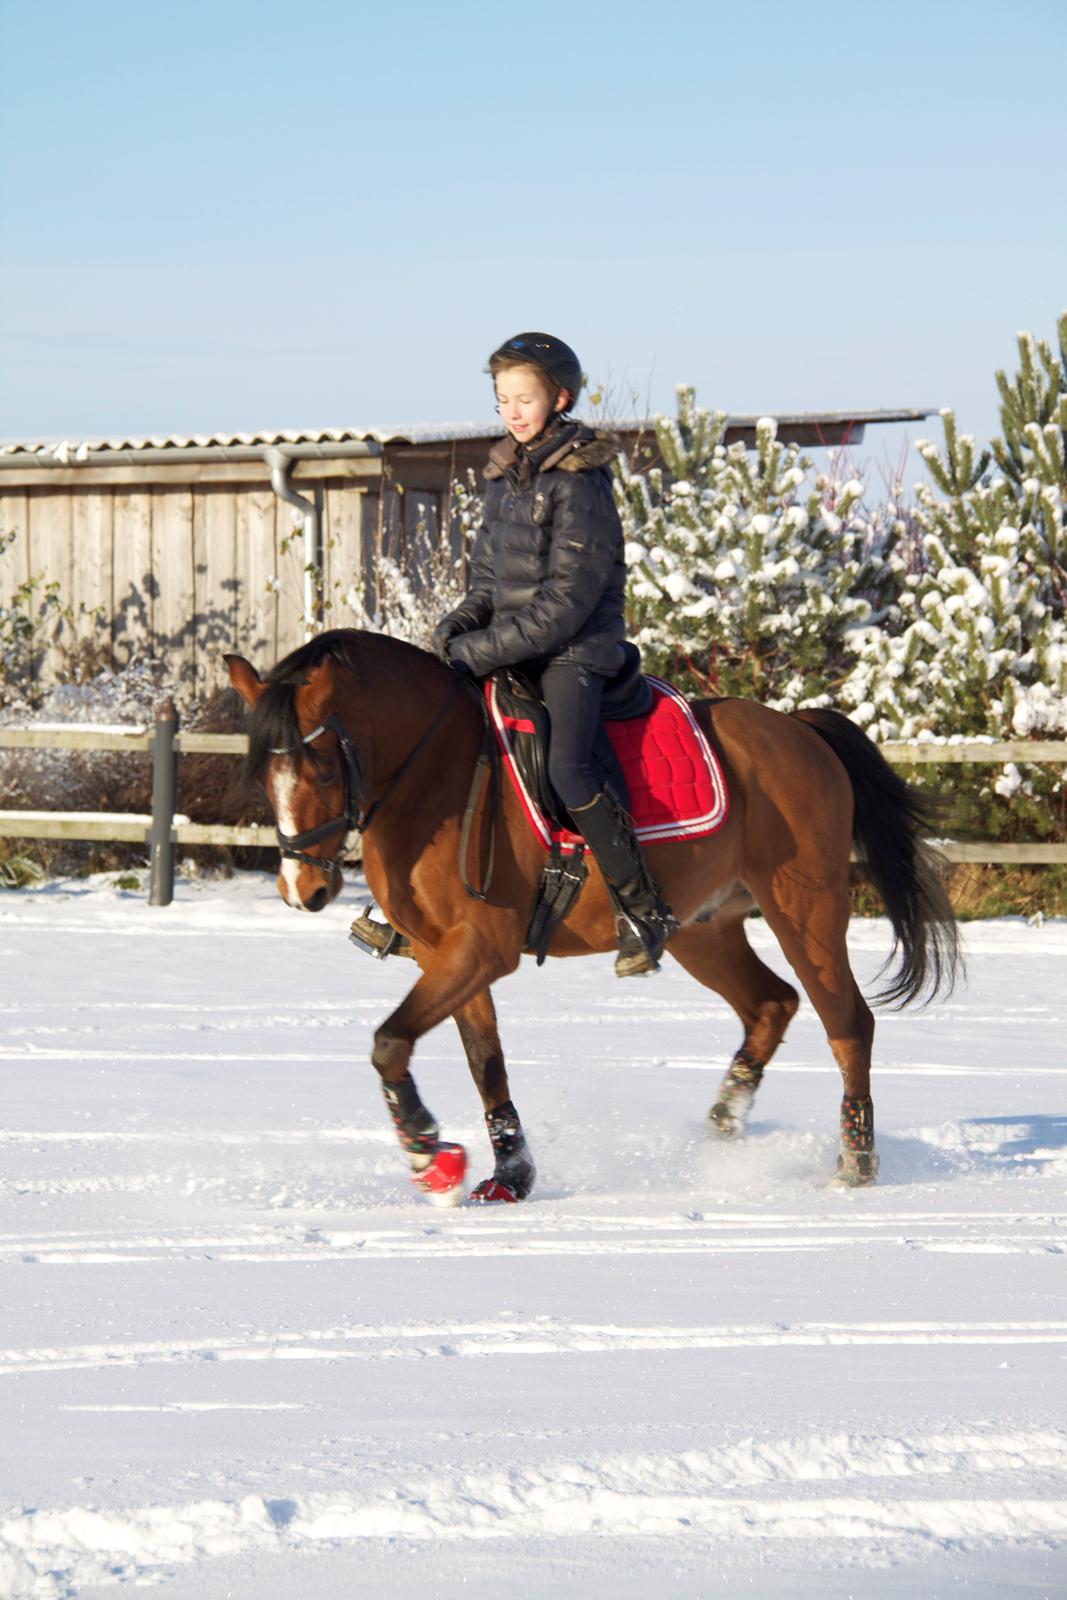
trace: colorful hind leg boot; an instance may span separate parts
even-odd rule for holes
[[[857,1187],[874,1183],[879,1173],[879,1158],[875,1149],[873,1103],[870,1097],[853,1097],[845,1095],[841,1105],[841,1136],[835,1183],[842,1186]]]
[[[749,1113],[764,1071],[764,1064],[759,1062],[742,1047],[736,1054],[721,1083],[717,1100],[710,1110],[708,1119],[712,1129],[724,1138],[736,1138],[744,1133]]]

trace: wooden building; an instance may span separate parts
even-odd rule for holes
[[[73,616],[41,656],[36,669],[45,682],[62,670],[64,649],[81,636],[107,642],[120,663],[137,653],[166,658],[176,680],[202,695],[223,681],[221,655],[234,649],[269,664],[304,640],[307,617],[325,597],[341,595],[354,585],[373,595],[375,568],[384,551],[403,560],[421,522],[433,535],[448,511],[450,484],[481,468],[500,427],[470,424],[388,430],[333,430],[64,442],[17,442],[0,446],[0,536],[15,536],[0,562],[0,607],[29,578],[54,581]],[[928,410],[779,415],[779,438],[808,446],[859,443],[868,424],[921,420]],[[618,427],[624,447],[642,468],[656,463],[652,423],[634,422]],[[754,439],[756,417],[735,417],[729,423],[726,441]],[[321,575],[321,591],[305,570],[311,561]],[[335,608],[327,619],[341,626],[348,619]]]

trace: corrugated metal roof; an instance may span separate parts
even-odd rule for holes
[[[49,439],[0,442],[0,457],[9,459],[36,456],[44,462],[75,465],[101,453],[152,450],[173,450],[177,456],[184,450],[266,448],[272,446],[371,443],[384,444],[427,444],[498,437],[505,432],[501,423],[495,421],[397,425],[390,427],[262,430],[249,432],[128,436],[79,440]],[[780,427],[805,425],[822,427],[920,421],[932,414],[933,408],[900,408],[879,410],[790,413],[778,412],[728,416],[729,429],[752,429],[764,414],[774,416]],[[653,418],[612,419],[608,425],[618,432],[630,434],[652,429]]]
[[[129,435],[81,440],[48,439],[0,442],[0,456],[40,455],[74,464],[95,452],[162,449],[249,448],[305,444],[376,443],[422,443],[445,442],[458,439],[493,437],[504,432],[500,424],[467,422],[452,424],[419,424],[364,428],[274,429],[249,432],[135,436]]]

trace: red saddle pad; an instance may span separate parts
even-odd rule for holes
[[[627,781],[631,812],[639,840],[664,842],[710,834],[722,825],[728,813],[728,795],[720,764],[682,695],[667,683],[649,675],[654,697],[650,711],[640,717],[605,724]],[[494,678],[486,683],[487,700],[500,746],[504,765],[531,827],[547,849],[554,843],[569,844],[580,838],[573,831],[556,829],[540,810],[525,785],[514,756],[510,734],[520,724],[502,714],[497,701]]]

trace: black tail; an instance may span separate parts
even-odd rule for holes
[[[925,995],[926,1004],[940,992],[950,993],[962,968],[956,918],[937,871],[937,855],[924,841],[923,834],[937,823],[937,801],[903,781],[863,731],[843,714],[829,709],[800,710],[794,715],[814,729],[839,758],[851,781],[855,802],[853,839],[889,915],[896,941],[886,966],[901,952],[899,967],[877,1001],[899,1008]]]

